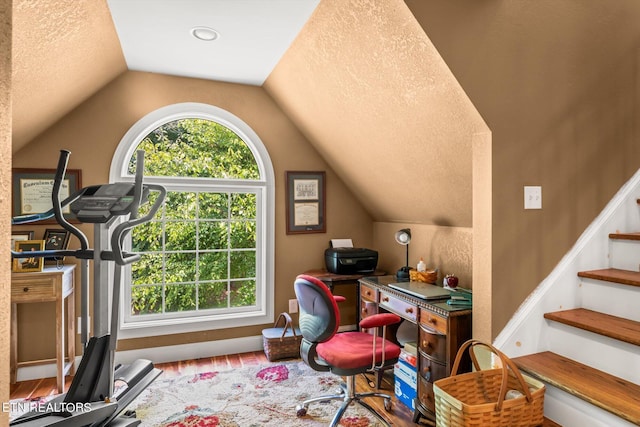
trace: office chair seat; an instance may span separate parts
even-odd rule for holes
[[[385,327],[401,321],[400,317],[394,314],[387,313],[370,316],[360,321],[360,326],[367,329],[382,328],[382,336],[361,332],[349,332],[337,333],[340,322],[340,316],[336,300],[341,300],[332,295],[328,287],[320,280],[311,276],[301,275],[296,278],[294,286],[300,309],[299,325],[303,336],[301,347],[301,356],[308,365],[315,370],[327,371],[346,377],[346,382],[341,393],[309,399],[297,407],[297,416],[305,416],[310,403],[341,399],[343,403],[329,426],[336,426],[349,405],[354,402],[365,408],[381,422],[386,425],[390,425],[387,421],[362,399],[368,397],[382,397],[387,410],[391,409],[391,396],[377,392],[355,393],[355,375],[391,367],[397,362],[400,352],[400,347],[386,339]]]

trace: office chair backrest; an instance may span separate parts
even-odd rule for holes
[[[294,288],[299,305],[300,312],[299,317],[299,326],[305,340],[315,343],[319,342],[323,342],[333,337],[338,330],[340,323],[340,316],[338,307],[333,295],[327,286],[321,281],[314,277],[306,275],[299,275],[294,282]]]

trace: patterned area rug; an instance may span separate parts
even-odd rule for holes
[[[340,377],[331,374],[315,372],[299,360],[251,366],[224,371],[216,371],[164,379],[160,377],[130,405],[129,409],[135,410],[143,426],[184,427],[201,426],[256,427],[270,426],[287,427],[302,426],[311,427],[328,425],[340,405],[340,401],[311,404],[306,416],[298,418],[296,414],[296,406],[307,398],[335,393],[339,389]],[[347,427],[357,427],[380,426],[377,420],[358,405],[352,405],[346,412],[340,425]]]
[[[328,426],[342,401],[311,404],[305,417],[296,417],[296,406],[308,398],[336,393],[340,386],[341,378],[332,374],[313,371],[300,360],[277,363],[268,363],[169,378],[159,377],[151,386],[135,399],[127,409],[136,411],[137,417],[145,427],[258,427],[270,426],[287,427],[313,427]],[[358,405],[352,405],[347,410],[340,423],[344,427],[378,427],[382,425],[374,417]],[[26,412],[28,406],[39,405],[44,408],[56,395],[11,401],[10,420]]]

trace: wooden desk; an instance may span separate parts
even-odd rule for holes
[[[322,281],[334,292],[336,286],[348,285],[348,288],[341,289],[338,294],[345,297],[346,301],[340,304],[341,325],[358,325],[360,319],[359,302],[360,298],[359,289],[359,280],[367,276],[384,276],[386,272],[377,270],[373,273],[361,274],[338,274],[332,273],[324,269],[308,270],[303,273],[314,277]]]
[[[421,415],[435,421],[435,403],[433,389],[433,382],[449,375],[459,347],[462,343],[471,338],[472,318],[472,310],[446,304],[446,300],[434,301],[427,301],[393,289],[386,285],[399,281],[395,276],[383,276],[381,277],[368,277],[360,279],[360,307],[363,318],[381,312],[393,312],[407,321],[418,325],[415,339],[418,349],[418,386],[414,422],[418,422]],[[469,361],[467,357],[461,368],[461,373],[470,370]]]
[[[64,392],[65,374],[73,375],[74,371],[75,351],[75,322],[74,275],[75,265],[67,265],[59,269],[54,267],[45,269],[41,272],[12,273],[11,286],[11,323],[10,378],[12,384],[17,381],[17,370],[18,366],[32,365],[56,361],[57,371],[57,388],[60,393]],[[18,363],[17,358],[18,332],[17,327],[17,304],[28,303],[41,303],[44,302],[56,302],[56,358],[44,360]],[[65,363],[65,335],[68,331],[67,359]],[[67,328],[65,332],[65,301],[66,305]]]

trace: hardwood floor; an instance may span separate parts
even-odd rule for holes
[[[264,363],[269,363],[263,352],[251,352],[240,354],[230,355],[168,363],[155,364],[155,366],[163,371],[163,377],[168,378],[189,374],[193,374],[215,370],[220,370]],[[412,422],[412,411],[396,399],[394,395],[393,378],[391,370],[385,374],[380,391],[393,396],[392,412],[388,413],[384,409],[382,399],[368,399],[368,403],[377,411],[387,417],[394,427],[434,426],[435,424],[421,417],[419,425]],[[22,399],[42,397],[56,394],[56,377],[19,382],[10,386],[10,399]],[[358,390],[372,390],[365,377],[359,374],[356,386]],[[544,427],[560,426],[545,419]],[[72,377],[67,377],[65,383],[67,390],[71,382]],[[309,410],[313,410],[312,405]]]

